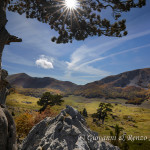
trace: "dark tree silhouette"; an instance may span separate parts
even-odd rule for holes
[[[86,108],[84,108],[82,114],[84,117],[88,117],[88,114]]]
[[[61,99],[64,98],[60,95],[53,95],[49,92],[45,92],[37,102],[38,105],[43,106],[40,110],[40,112],[45,110],[47,106],[61,105],[63,101],[64,102],[65,101]]]
[[[103,125],[105,120],[105,119],[108,115],[109,112],[112,112],[112,108],[113,106],[109,103],[100,103],[99,106],[99,108],[98,108],[96,113],[92,114],[93,119],[94,118],[98,118],[98,120],[101,120]]]

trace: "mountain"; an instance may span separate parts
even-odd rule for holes
[[[145,68],[143,69],[139,69],[122,73],[121,74],[109,76],[102,79],[98,81],[92,82],[85,85],[77,85],[71,82],[67,81],[60,81],[53,78],[47,77],[42,78],[32,77],[24,73],[16,74],[8,76],[7,80],[8,80],[10,84],[14,87],[18,87],[23,89],[23,91],[19,92],[19,93],[36,97],[40,97],[43,92],[46,92],[42,90],[44,89],[45,88],[47,92],[47,89],[55,90],[59,90],[58,94],[59,93],[63,92],[63,94],[68,94],[79,95],[90,98],[96,98],[94,97],[103,98],[101,97],[110,98],[121,98],[130,100],[130,103],[142,104],[140,103],[147,99],[147,95],[149,95],[146,89],[150,86],[150,68]],[[37,90],[37,88],[40,88],[41,90]],[[54,93],[58,93],[56,92],[54,91]],[[53,91],[49,91],[52,92],[53,94]]]
[[[24,73],[21,73],[17,74],[9,75],[7,78],[8,82],[12,85],[11,86],[15,87],[26,88],[45,88],[56,89],[62,91],[67,91],[71,89],[72,90],[76,88],[77,86],[77,85],[71,82],[67,81],[60,81],[53,78],[48,77],[40,78],[36,77],[32,77]]]
[[[97,81],[92,82],[85,85],[81,86],[80,87],[85,88],[94,88],[98,86],[102,86],[117,87],[123,87],[132,86],[144,88],[147,88],[150,82],[150,68],[145,68],[143,69],[139,69],[122,73],[121,74],[109,76]],[[26,88],[51,88],[58,89],[64,91],[66,91],[66,89],[72,89],[78,88],[79,86],[73,83],[68,81],[63,81],[57,80],[53,78],[48,77],[40,78],[36,77],[32,77],[24,73],[21,73],[17,74],[9,75],[7,79],[12,86],[14,86]]]
[[[103,85],[111,87],[123,87],[123,88],[128,86],[132,86],[144,88],[148,88],[148,86],[150,83],[150,68],[146,68],[142,69],[139,69],[131,71],[126,72],[116,75],[109,76],[98,81],[92,82],[85,85],[84,84],[84,88],[91,87],[89,88],[94,88],[94,87]]]
[[[121,98],[129,100],[127,103],[136,104],[140,104],[145,100],[149,99],[149,92],[150,90],[147,90],[150,85],[150,68],[147,68],[143,69],[139,69],[122,73],[117,75],[109,76],[98,81],[92,82],[80,87],[74,91],[74,95],[80,95],[89,98],[102,98],[102,97],[114,99],[117,98]]]

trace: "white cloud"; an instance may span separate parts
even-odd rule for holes
[[[40,58],[35,61],[36,65],[42,68],[47,69],[53,69],[54,68],[53,65],[53,59],[51,58],[46,57],[45,55],[41,55]]]

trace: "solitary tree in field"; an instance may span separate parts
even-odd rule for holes
[[[101,120],[103,125],[105,120],[105,119],[108,115],[109,112],[112,112],[112,108],[113,106],[109,103],[100,103],[99,106],[98,110],[97,108],[97,113],[96,113],[92,115],[94,118],[98,118],[98,120]]]
[[[64,100],[61,99],[64,98],[60,95],[53,95],[49,92],[45,92],[37,102],[38,105],[42,106],[41,110],[40,108],[40,112],[45,110],[47,106],[61,105]]]
[[[90,36],[102,36],[100,35],[120,37],[127,35],[126,27],[124,19],[120,20],[122,12],[128,12],[131,8],[135,8],[144,6],[147,0],[1,0],[0,3],[0,63],[1,61],[2,53],[5,45],[14,42],[21,42],[21,39],[15,36],[9,34],[5,27],[7,22],[6,13],[6,8],[11,11],[21,14],[25,13],[27,18],[36,18],[38,21],[49,24],[51,29],[53,29],[58,33],[58,37],[53,37],[51,41],[58,43],[66,43],[71,42],[75,39],[76,40],[83,40]],[[112,18],[114,18],[114,22],[108,20],[101,15],[101,11],[111,8],[112,12]],[[1,62],[0,64],[0,78],[1,76]]]
[[[88,114],[86,108],[84,108],[82,114],[84,117],[88,117]]]

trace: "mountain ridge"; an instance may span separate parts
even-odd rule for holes
[[[147,88],[149,83],[150,83],[150,68],[142,68],[144,69],[139,69],[128,71],[115,75],[108,76],[100,80],[89,83],[88,82],[85,86],[90,84],[93,83],[101,85],[104,84],[108,83],[111,86],[118,87],[135,86],[145,88]],[[137,79],[135,82],[136,77]],[[143,85],[142,83],[143,81]],[[148,81],[145,81],[146,80]]]
[[[93,84],[98,85],[106,85],[114,87],[119,87],[134,86],[138,87],[147,88],[149,83],[150,83],[150,68],[146,68],[142,69],[139,69],[128,71],[115,75],[108,76],[100,80],[95,81],[88,83],[84,85],[78,85],[72,82],[68,81],[61,81],[54,78],[48,77],[32,77],[25,73],[21,73],[10,75],[7,78],[7,79],[13,87],[14,86],[20,86],[24,88],[47,88],[54,87],[55,89],[59,89],[64,91],[64,87],[63,89],[62,86],[59,85],[61,84],[64,86],[75,89],[77,87],[85,87]],[[55,81],[55,85],[54,83]]]
[[[20,73],[16,74],[10,75],[7,77],[8,82],[14,87],[31,88],[47,88],[58,89],[62,91],[66,91],[70,86],[72,90],[73,89],[77,86],[77,85],[71,82],[67,81],[62,81],[49,77],[42,77],[44,78],[36,77],[32,77],[25,73]]]
[[[12,75],[8,76],[8,80],[12,87],[16,87],[18,92],[25,95],[30,96],[37,97],[41,97],[42,93],[47,91],[51,92],[54,94],[62,94],[63,96],[72,95],[81,96],[89,98],[100,98],[113,99],[118,98],[127,99],[129,103],[138,105],[142,103],[145,100],[150,99],[149,95],[150,81],[150,68],[143,68],[145,69],[140,69],[129,71],[115,75],[109,76],[104,78],[100,80],[85,84],[86,85],[78,85],[68,81],[63,81],[57,80],[53,78],[47,77],[42,78],[32,77],[24,73]]]

